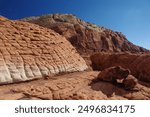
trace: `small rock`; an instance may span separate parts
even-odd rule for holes
[[[124,88],[127,90],[133,90],[135,87],[137,83],[137,79],[133,76],[132,75],[128,75],[128,77],[127,78],[123,80]]]

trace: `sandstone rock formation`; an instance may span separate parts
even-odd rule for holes
[[[144,81],[150,82],[150,55],[146,54],[130,54],[133,53],[149,53],[149,51],[143,48],[134,45],[127,40],[124,35],[118,32],[114,32],[105,28],[96,26],[96,25],[84,22],[72,15],[65,14],[56,14],[52,15],[47,15],[39,17],[32,17],[23,20],[29,22],[17,21],[13,21],[0,16],[0,85],[0,95],[0,99],[20,99],[18,100],[27,99],[75,99],[121,99],[150,99],[150,84]],[[85,62],[78,52],[83,56],[90,55],[96,52],[102,52],[100,51],[112,52],[110,53],[99,53],[91,56],[93,70],[105,70],[100,73],[98,71],[84,71],[87,67]],[[39,79],[29,82],[14,83],[16,82],[31,80],[33,79]],[[118,80],[122,80],[123,87],[119,85]],[[113,53],[116,52],[124,52],[126,51],[132,53]],[[111,82],[115,79],[117,79],[117,84]],[[103,80],[94,81],[98,77]],[[139,90],[131,90],[136,87]],[[128,75],[130,70],[132,75]],[[142,81],[137,81],[136,77]],[[50,29],[56,30],[54,32]],[[121,66],[119,67],[112,67],[114,66]],[[83,72],[75,72],[77,71],[81,71]],[[52,75],[54,74],[60,74],[58,75]],[[75,48],[79,51],[77,52]],[[103,82],[108,81],[110,82]],[[12,83],[14,84],[7,84]]]
[[[128,77],[123,80],[124,88],[128,90],[132,90],[132,89],[136,87],[134,86],[136,86],[138,81],[137,80],[134,76],[130,75],[128,75]]]
[[[129,76],[130,72],[128,69],[125,69],[119,66],[115,66],[113,67],[107,68],[101,71],[100,72],[97,77],[94,81],[98,81],[97,82],[101,80],[102,81],[104,81],[112,83],[116,85],[119,85],[123,87],[124,89],[129,90],[134,90],[135,87],[138,81],[137,80],[134,76],[130,75]]]
[[[114,67],[107,68],[100,72],[97,78],[100,80],[112,82],[117,82],[117,80],[123,80],[124,79],[130,74],[129,70],[123,68],[119,66],[112,66]]]
[[[93,54],[93,52],[99,52],[103,51],[108,52],[123,52],[128,51],[133,53],[144,52],[149,52],[149,51],[141,47],[135,45],[128,41],[125,36],[121,33],[119,32],[115,32],[111,30],[107,29],[103,27],[96,26],[95,24],[90,24],[92,23],[85,22],[79,19],[75,16],[70,14],[51,14],[49,15],[45,15],[38,17],[31,17],[23,19],[23,21],[26,21],[37,24],[41,26],[49,28],[54,30],[60,34],[66,37],[77,50],[81,55],[86,55]]]
[[[0,22],[8,20],[8,19],[2,16],[0,16]]]
[[[128,69],[132,72],[130,73],[137,78],[142,81],[150,82],[150,54],[139,54],[123,53],[113,53],[115,54],[109,53],[99,53],[95,54],[91,56],[92,66],[94,70],[103,70],[109,67],[116,66],[120,66],[126,69]]]
[[[80,56],[75,49],[65,38],[51,30],[37,25],[28,23],[26,22],[19,21],[3,20],[6,18],[1,17],[0,20],[0,84],[7,83],[9,83],[21,81],[32,80],[30,79],[40,78],[45,75],[62,73],[64,72],[68,72],[83,71],[88,68],[84,60]]]
[[[137,86],[135,86],[139,89],[138,91],[134,91],[126,90],[109,82],[100,81],[96,82],[93,82],[93,78],[94,80],[100,72],[94,71],[87,71],[85,72],[79,72],[61,75],[52,77],[47,80],[41,79],[29,82],[24,82],[16,84],[12,84],[0,86],[0,99],[7,99],[11,100],[12,99],[24,100],[31,99],[29,100],[51,99],[49,100],[56,99],[69,99],[77,99],[75,100],[87,99],[91,100],[92,99],[101,100],[99,99],[107,100],[107,99],[115,100],[140,99],[150,99],[150,84],[145,83],[137,83]]]

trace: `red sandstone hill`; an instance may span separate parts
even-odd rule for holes
[[[149,52],[149,51],[141,47],[135,45],[127,40],[127,39],[123,34],[119,32],[115,32],[111,30],[107,29],[103,27],[97,26],[93,24],[85,22],[81,20],[75,16],[70,14],[51,14],[49,15],[45,15],[37,17],[31,17],[23,19],[22,20],[37,24],[41,26],[46,27],[52,29],[62,35],[66,37],[77,50],[80,54],[93,54],[93,52],[99,52],[103,51],[108,52],[123,52],[127,51],[133,53],[145,52]]]

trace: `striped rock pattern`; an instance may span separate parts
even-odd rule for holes
[[[37,25],[28,23],[26,22],[19,21],[3,20],[6,19],[1,17],[0,24],[0,84],[3,84],[16,82],[29,80],[42,77],[43,76],[52,74],[56,74],[65,72],[84,71],[88,67],[83,59],[66,39],[55,32],[49,29],[44,28]]]

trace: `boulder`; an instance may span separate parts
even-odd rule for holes
[[[127,90],[133,90],[137,84],[138,80],[132,75],[128,75],[128,77],[127,78],[123,80],[124,88]]]
[[[107,68],[100,72],[97,78],[100,80],[112,82],[115,82],[113,81],[117,82],[117,80],[123,80],[129,75],[130,71],[119,66],[115,66],[113,67]]]
[[[99,82],[100,80],[102,81],[106,81],[112,83],[117,86],[120,86],[126,90],[133,90],[137,84],[138,80],[132,75],[130,75],[130,71],[127,69],[125,69],[119,66],[113,66],[115,67],[110,67],[103,70],[99,73],[95,81]]]

